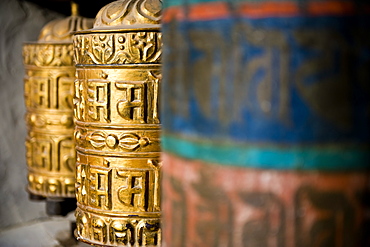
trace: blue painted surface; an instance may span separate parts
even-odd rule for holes
[[[369,123],[370,101],[370,76],[366,71],[370,63],[369,35],[364,32],[364,22],[354,17],[303,17],[297,18],[233,19],[196,22],[185,22],[174,24],[165,24],[163,28],[164,36],[174,37],[173,33],[183,40],[182,44],[167,42],[164,48],[164,68],[162,120],[165,133],[182,133],[193,137],[208,138],[222,138],[249,142],[254,141],[272,143],[314,143],[341,142],[368,143],[370,139]],[[207,52],[194,45],[194,32],[215,33],[222,39],[209,51],[213,58],[206,60]],[[268,112],[263,111],[262,100],[258,99],[259,88],[264,83],[268,83],[272,93],[265,102],[271,106]],[[205,69],[209,82],[200,81],[195,70],[198,64],[206,63]],[[250,41],[251,35],[261,32],[281,40]],[[248,73],[247,67],[259,59],[265,59],[266,63],[260,63]],[[225,52],[218,47],[221,41],[225,46]],[[171,71],[175,73],[174,77],[165,76]],[[200,83],[206,84],[199,94]],[[203,96],[208,94],[208,99],[202,102]],[[238,24],[244,27],[233,31]],[[205,38],[204,42],[214,42]],[[283,107],[287,112],[281,114]],[[272,73],[267,80],[267,73]],[[220,101],[220,93],[224,97]]]
[[[225,19],[202,21],[172,21],[163,25],[164,44],[162,100],[163,150],[181,157],[225,165],[271,169],[326,170],[330,171],[365,170],[370,168],[370,33],[370,16],[317,16],[303,16],[297,17],[252,19],[239,17]]]

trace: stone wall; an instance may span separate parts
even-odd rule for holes
[[[46,217],[44,202],[31,202],[26,191],[27,178],[26,177],[27,171],[25,157],[25,147],[24,143],[26,135],[26,128],[24,119],[25,109],[23,97],[23,81],[24,69],[22,61],[22,46],[23,42],[37,40],[39,32],[44,25],[51,20],[60,17],[58,14],[42,8],[26,1],[14,0],[0,0],[0,97],[1,101],[0,106],[0,210],[0,230],[6,228],[41,219]]]

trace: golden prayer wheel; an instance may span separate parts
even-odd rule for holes
[[[77,171],[76,194],[77,199],[76,220],[77,228],[75,235],[81,241],[100,246],[160,246],[161,241],[160,210],[160,127],[158,113],[158,97],[161,78],[160,63],[162,47],[160,27],[161,0],[124,0],[113,2],[102,8],[95,19],[94,29],[76,32],[73,39],[76,65],[76,74],[74,102],[76,152],[77,150]]]
[[[26,119],[28,130],[28,135],[26,141],[26,154],[28,169],[28,189],[31,199],[46,199],[48,213],[54,214],[66,210],[53,208],[53,202],[62,202],[67,198],[75,198],[75,153],[73,137],[73,83],[75,79],[75,70],[73,58],[73,48],[71,32],[91,28],[93,23],[93,19],[88,19],[78,16],[77,5],[72,2],[72,15],[66,18],[54,20],[47,24],[42,30],[37,42],[26,43],[23,48],[23,55],[26,72],[24,78],[25,102],[27,110]]]

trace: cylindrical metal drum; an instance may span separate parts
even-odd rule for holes
[[[26,118],[28,130],[28,136],[26,142],[28,173],[28,190],[32,196],[56,200],[64,198],[75,198],[75,154],[73,136],[73,84],[75,77],[75,71],[73,59],[73,48],[71,32],[91,28],[93,23],[91,19],[82,18],[77,15],[77,6],[72,4],[72,16],[62,19],[55,20],[47,24],[42,30],[37,42],[25,44],[23,48],[24,63],[26,68],[25,83],[25,102],[27,109]]]
[[[163,13],[162,31],[164,44],[162,105],[163,195],[163,245],[170,247],[243,247],[335,247],[359,247],[370,246],[369,230],[370,214],[370,36],[370,5],[367,1],[331,0],[281,1],[275,0],[242,1],[180,0],[166,2]]]
[[[74,35],[74,43],[77,77],[75,83],[74,110],[76,127],[75,134],[77,157],[77,181],[76,186],[78,206],[76,212],[77,230],[75,234],[78,239],[90,244],[106,246],[160,246],[161,239],[160,210],[160,127],[158,115],[158,97],[161,78],[160,63],[162,47],[160,27],[161,0],[124,0],[114,2],[102,8],[95,19],[94,29],[78,32]]]

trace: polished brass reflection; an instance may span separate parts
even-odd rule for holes
[[[90,30],[77,32],[74,37],[74,43],[77,78],[75,82],[74,109],[76,129],[75,134],[77,157],[77,180],[76,184],[77,204],[76,217],[77,229],[75,235],[80,240],[97,246],[160,246],[161,241],[160,210],[160,127],[158,113],[158,97],[161,78],[160,68],[161,48],[160,18],[161,0],[124,0],[114,2],[101,9],[96,18],[94,28]]]
[[[43,28],[37,42],[24,44],[23,55],[26,72],[24,80],[25,84],[25,102],[27,110],[26,119],[28,130],[26,145],[28,172],[28,190],[32,195],[50,198],[75,198],[75,154],[73,136],[73,83],[75,79],[75,69],[73,59],[72,31],[84,30],[92,27],[93,21],[77,16],[77,6],[72,3],[72,16],[52,21]]]

